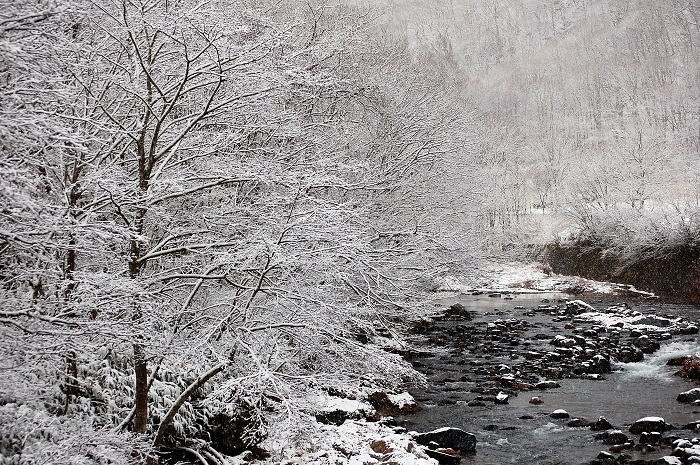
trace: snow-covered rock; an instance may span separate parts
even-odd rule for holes
[[[554,411],[549,415],[549,416],[556,419],[566,419],[570,418],[570,417],[569,413],[562,409],[558,409]]]
[[[458,428],[445,427],[429,432],[416,434],[415,439],[418,443],[426,446],[432,443],[436,443],[439,448],[447,448],[455,450],[461,453],[469,453],[475,451],[477,442],[475,435],[462,430]]]
[[[604,417],[602,415],[596,422],[595,424],[591,426],[591,429],[595,431],[602,431],[607,430],[614,429],[613,425]]]
[[[655,417],[651,416],[640,419],[636,421],[630,426],[629,431],[634,434],[640,434],[644,432],[656,432],[663,433],[666,429],[666,424],[664,419],[660,417]]]
[[[687,391],[680,393],[677,397],[678,402],[686,403],[690,403],[700,399],[700,388],[694,388]]]
[[[367,400],[376,410],[377,415],[387,416],[404,415],[415,413],[421,410],[421,407],[409,393],[405,392],[397,394],[390,394],[380,391],[376,391],[368,396]]]
[[[673,456],[664,456],[659,459],[655,462],[653,463],[660,465],[684,465],[682,460],[677,457]]]
[[[368,403],[363,401],[343,398],[327,395],[323,396],[317,396],[314,400],[317,406],[316,418],[319,422],[327,424],[341,425],[348,420],[358,420],[373,417],[375,413],[375,409]]]
[[[308,442],[303,448],[299,445],[291,449],[280,431],[280,438],[276,438],[279,443],[271,441],[263,445],[267,448],[280,451],[283,455],[282,459],[275,459],[269,464],[296,465],[377,465],[391,463],[399,465],[438,465],[437,460],[430,458],[423,447],[407,434],[398,432],[381,423],[349,420],[339,426],[321,425],[317,433],[308,438]],[[243,465],[241,461],[233,465]]]
[[[606,434],[604,440],[603,439],[604,444],[614,445],[617,444],[623,444],[629,441],[629,438],[620,430],[612,430]]]

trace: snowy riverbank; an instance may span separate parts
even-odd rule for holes
[[[339,425],[317,424],[312,434],[300,444],[291,445],[279,436],[272,436],[260,446],[274,453],[272,457],[263,463],[305,464],[320,465],[332,464],[343,465],[375,464],[420,465],[438,464],[436,460],[426,455],[426,449],[415,441],[416,433],[381,422],[374,422],[363,419],[350,419]],[[576,277],[557,275],[540,264],[525,264],[510,263],[495,265],[483,271],[480,276],[466,280],[450,277],[440,279],[435,290],[435,296],[443,297],[447,294],[478,291],[511,294],[575,291],[579,293],[594,295],[613,295],[631,291],[626,287],[618,284],[601,282]],[[245,454],[233,460],[234,464],[247,463]],[[366,403],[355,402],[360,410],[370,408]],[[352,405],[346,404],[347,409],[353,409]]]
[[[471,292],[475,290],[484,292],[515,293],[561,292],[576,295],[622,295],[631,293],[645,297],[655,297],[652,293],[636,289],[632,286],[616,283],[596,281],[575,276],[569,276],[553,273],[549,267],[540,263],[525,264],[512,262],[495,264],[481,271],[480,275],[467,280],[449,276],[438,280],[438,291],[447,292]]]

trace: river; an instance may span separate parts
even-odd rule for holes
[[[681,426],[700,419],[699,408],[677,402],[676,397],[680,393],[696,386],[690,381],[674,376],[676,368],[666,366],[666,361],[675,355],[700,354],[698,335],[666,334],[659,336],[661,347],[637,363],[613,363],[612,372],[598,375],[572,373],[568,361],[532,360],[545,353],[556,360],[557,354],[550,341],[555,335],[585,334],[593,328],[603,335],[589,345],[602,353],[601,342],[612,338],[619,347],[630,336],[630,327],[601,329],[600,324],[583,322],[555,310],[564,306],[562,294],[531,294],[503,297],[463,294],[436,302],[443,308],[458,303],[470,311],[471,319],[455,316],[442,318],[428,330],[416,335],[412,340],[414,351],[411,362],[430,379],[428,387],[414,390],[412,394],[424,407],[420,413],[402,419],[405,427],[412,430],[425,431],[445,426],[457,427],[476,434],[478,442],[476,454],[463,459],[462,463],[475,465],[524,464],[587,464],[608,447],[589,427],[567,427],[568,420],[553,419],[550,415],[555,409],[565,409],[571,417],[596,421],[601,415],[636,442],[640,439],[627,431],[630,423],[647,416],[660,416],[673,425]],[[695,306],[626,300],[627,313],[634,311],[673,318],[682,316],[692,321],[700,315],[700,308]],[[655,451],[642,451],[636,448],[623,451],[634,459],[641,458],[648,460],[670,454],[671,450],[657,447]],[[599,311],[621,303],[620,299],[599,298],[585,300]],[[543,391],[532,390],[532,385],[545,379],[554,380],[560,387]],[[509,395],[508,404],[493,403],[492,398],[498,391]],[[687,437],[690,431],[676,430],[665,434]],[[529,402],[534,395],[544,402],[538,406]],[[569,349],[561,349],[565,359]]]

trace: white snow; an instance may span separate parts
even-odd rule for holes
[[[577,319],[596,322],[606,326],[614,326],[622,323],[624,327],[630,329],[632,328],[647,331],[667,331],[669,326],[681,321],[681,319],[671,319],[660,317],[653,315],[645,315],[639,312],[630,310],[626,308],[620,308],[616,310],[605,312],[601,312],[595,311],[583,313],[576,316]],[[649,324],[655,322],[660,324]]]
[[[514,263],[500,263],[484,270],[482,275],[473,282],[467,283],[453,276],[442,277],[437,281],[438,291],[465,292],[475,289],[486,291],[526,293],[553,292],[563,292],[574,287],[583,291],[600,294],[615,294],[624,289],[630,289],[618,284],[591,280],[573,276],[560,275],[549,272],[546,265],[539,263],[526,264]]]
[[[637,422],[641,422],[658,423],[665,423],[665,422],[664,418],[652,416],[648,416],[650,417],[645,417],[639,420],[637,420]]]
[[[327,395],[319,395],[312,398],[312,403],[318,406],[323,411],[367,412],[373,412],[374,410],[372,406],[364,401],[348,399]]]
[[[413,441],[408,433],[398,433],[383,424],[361,420],[359,421],[347,421],[340,426],[320,425],[318,433],[312,438],[304,449],[294,448],[289,448],[283,451],[284,459],[280,461],[271,459],[270,463],[279,463],[286,465],[375,465],[390,463],[394,463],[398,465],[438,465],[437,461],[428,457],[425,453],[424,448]]]
[[[407,392],[399,394],[388,394],[387,396],[390,401],[399,408],[402,408],[407,405],[411,405],[415,404],[415,399]]]

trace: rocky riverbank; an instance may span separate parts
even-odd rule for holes
[[[387,339],[387,346],[403,356],[428,377],[428,386],[405,393],[377,392],[333,392],[318,400],[317,427],[291,450],[283,438],[272,434],[263,448],[284,451],[284,459],[265,463],[306,464],[434,465],[438,464],[499,465],[506,463],[551,464],[615,464],[700,463],[700,442],[697,438],[700,391],[693,391],[693,382],[676,378],[669,384],[665,379],[629,378],[628,373],[659,357],[664,359],[655,369],[693,374],[699,372],[697,359],[691,356],[699,351],[696,307],[674,314],[648,294],[617,285],[558,275],[540,265],[500,265],[467,284],[451,279],[443,280],[435,290],[435,307],[413,317],[406,339]],[[581,291],[588,297],[575,298],[559,293],[542,294],[542,290],[573,290]],[[650,418],[660,418],[664,427],[641,428]],[[636,296],[640,299],[622,303],[620,295]],[[252,459],[241,456],[230,463],[248,463]]]
[[[411,349],[403,355],[430,378],[430,386],[424,390],[416,390],[413,395],[426,407],[422,413],[403,419],[409,427],[431,425],[431,415],[444,418],[447,411],[461,418],[454,426],[469,426],[481,443],[519,444],[524,431],[548,428],[562,436],[569,434],[584,443],[584,447],[571,446],[561,450],[553,449],[544,456],[538,452],[538,444],[523,444],[533,449],[531,461],[516,453],[509,455],[509,446],[491,456],[479,446],[473,464],[498,463],[515,460],[521,463],[567,463],[614,464],[700,463],[700,442],[694,434],[697,427],[692,407],[675,406],[677,393],[664,393],[660,403],[651,403],[656,411],[633,418],[636,412],[617,413],[609,420],[595,413],[595,408],[587,408],[585,413],[557,408],[555,392],[565,383],[585,383],[586,390],[574,395],[600,397],[596,390],[617,390],[610,393],[614,398],[638,394],[627,392],[624,384],[606,385],[606,379],[617,377],[626,366],[653,357],[662,348],[677,341],[694,342],[698,333],[698,323],[686,317],[638,311],[633,304],[620,303],[594,307],[581,300],[549,299],[534,305],[513,305],[513,295],[475,293],[441,301],[444,307],[432,317],[414,323]],[[680,424],[664,419],[666,412],[679,410],[672,419],[689,418]],[[622,409],[631,399],[618,399]],[[512,416],[508,416],[508,408],[514,406]]]

